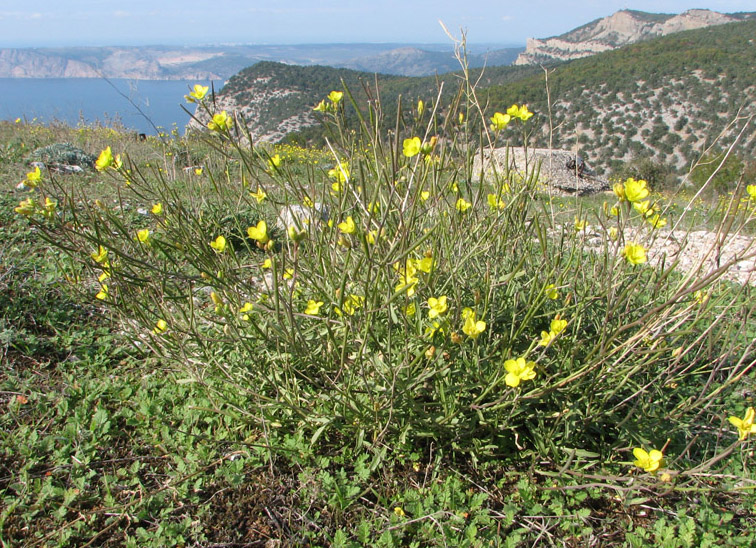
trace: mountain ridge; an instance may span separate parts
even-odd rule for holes
[[[743,12],[726,14],[704,9],[693,9],[677,14],[656,14],[634,10],[620,10],[609,16],[597,19],[558,36],[543,39],[529,38],[526,44],[526,50],[518,56],[513,64],[520,65],[550,63],[557,61],[568,61],[582,58],[641,41],[684,31],[730,23],[756,18],[756,12]]]
[[[448,44],[318,44],[251,46],[213,46],[191,47],[156,46],[134,47],[122,46],[46,48],[0,48],[0,78],[116,78],[162,80],[225,80],[247,67],[261,61],[274,61],[290,64],[343,67],[372,72],[419,76],[447,72],[457,67],[452,46]],[[523,47],[476,46],[484,51],[471,53],[471,66],[481,66],[485,64],[510,64]]]

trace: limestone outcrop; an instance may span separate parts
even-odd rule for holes
[[[692,9],[678,15],[652,14],[629,10],[621,10],[612,15],[592,22],[557,37],[542,39],[531,38],[527,40],[526,51],[520,54],[514,64],[519,65],[526,65],[557,61],[566,61],[585,57],[644,40],[683,31],[740,21],[754,14],[724,14],[704,9]]]
[[[537,169],[539,183],[560,193],[584,195],[609,190],[610,186],[609,182],[596,176],[584,158],[570,151],[544,148],[503,147],[488,151],[484,151],[476,156],[473,166],[473,180],[490,180],[498,174],[503,174],[508,171],[516,173],[518,177],[528,178]]]

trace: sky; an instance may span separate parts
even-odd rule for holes
[[[756,11],[756,0],[590,0],[576,1],[554,0],[477,0],[473,2],[457,0],[289,0],[285,2],[252,0],[129,0],[125,1],[73,0],[0,0],[0,47],[94,46],[164,44],[176,45],[348,43],[361,42],[386,43],[449,43],[439,20],[456,36],[464,29],[469,43],[524,45],[528,37],[543,38],[560,34],[598,18],[605,17],[623,8],[658,13],[678,13],[693,8],[703,8],[721,12]]]

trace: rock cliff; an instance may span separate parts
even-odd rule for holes
[[[756,13],[725,14],[703,9],[692,9],[678,15],[662,14],[653,14],[629,10],[621,10],[612,15],[592,22],[559,36],[545,39],[528,38],[525,52],[520,54],[514,64],[525,65],[571,60],[618,48],[633,43],[682,31],[736,22],[755,17]]]

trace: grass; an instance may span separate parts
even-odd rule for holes
[[[504,213],[455,212],[460,194],[484,211],[486,187],[467,187],[455,171],[400,167],[399,175],[419,181],[434,193],[429,209],[400,215],[393,177],[392,164],[411,165],[401,154],[401,142],[389,143],[366,131],[361,142],[346,135],[334,146],[363,186],[352,196],[327,192],[334,153],[291,148],[253,149],[237,146],[232,132],[206,138],[137,141],[110,129],[0,123],[0,352],[0,498],[1,546],[263,546],[272,539],[284,546],[749,546],[754,544],[752,441],[739,442],[726,418],[754,405],[752,290],[716,281],[701,286],[710,298],[697,309],[683,273],[634,268],[614,259],[608,242],[600,254],[585,253],[572,225],[576,215],[607,222],[603,202],[614,203],[613,195],[582,199],[539,196],[525,183],[506,196]],[[14,188],[30,169],[23,162],[33,148],[68,141],[96,154],[108,145],[129,158],[122,171],[48,177],[62,213],[56,219],[28,220],[12,211],[28,194]],[[353,214],[359,226],[403,235],[373,256],[368,239],[310,225],[305,241],[296,245],[274,226],[279,206],[303,202],[303,195],[325,202],[336,221]],[[395,292],[397,258],[410,278],[406,260],[432,256],[437,266],[419,278],[414,302],[405,287]],[[502,363],[523,354],[545,366],[519,389],[505,386]],[[664,446],[669,478],[633,467],[632,448]],[[98,243],[112,250],[111,295],[104,303],[94,298],[102,268],[88,258]],[[449,295],[444,331],[428,336],[427,297]],[[535,342],[557,313],[571,321],[554,345],[541,349]],[[261,250],[245,232],[265,218],[278,245]],[[708,203],[695,203],[687,229],[716,222]],[[487,322],[480,337],[466,336],[464,304]],[[304,317],[299,310],[311,298],[325,300],[322,322]],[[252,291],[266,274],[257,265],[272,258],[274,283],[263,295]],[[299,296],[281,277],[292,267],[305,293]],[[232,248],[219,254],[206,244],[224,233]],[[348,293],[364,296],[365,303],[350,316],[345,299]],[[133,239],[145,227],[155,239],[149,250]],[[248,321],[236,313],[247,297],[256,303]],[[148,212],[158,200],[167,208],[167,223]],[[167,335],[152,332],[158,316],[170,320]],[[561,297],[551,302],[542,289],[552,279]],[[269,197],[260,205],[247,194],[264,187]],[[267,163],[277,152],[286,159],[279,171]],[[380,214],[360,207],[380,200]],[[418,308],[414,319],[404,315],[411,302]],[[392,186],[369,187],[370,180],[388,181]],[[338,135],[338,111],[328,121]]]

